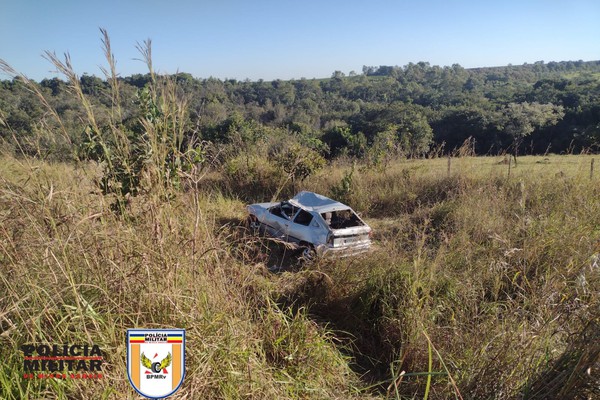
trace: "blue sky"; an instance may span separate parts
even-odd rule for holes
[[[493,66],[529,63],[537,61],[600,60],[600,0],[518,0],[488,1],[416,0],[410,1],[244,0],[118,0],[0,0],[0,57],[19,71],[36,80],[57,75],[50,64],[40,56],[46,49],[60,54],[69,51],[76,72],[102,76],[98,66],[106,64],[102,55],[99,27],[108,29],[121,76],[147,72],[135,47],[136,43],[151,38],[155,69],[165,73],[186,72],[200,78],[233,78],[238,80],[319,78],[328,77],[335,71],[361,73],[363,65],[405,65],[411,62],[425,61],[442,66],[457,63],[465,67]]]

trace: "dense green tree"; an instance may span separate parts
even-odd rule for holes
[[[352,117],[351,123],[356,131],[363,132],[369,142],[372,142],[378,133],[385,132],[391,130],[395,132],[396,141],[400,150],[405,154],[412,157],[422,155],[428,150],[433,138],[433,132],[425,114],[425,108],[418,106],[396,102],[392,104],[380,105],[374,105],[366,107]]]
[[[445,107],[434,115],[432,119],[431,125],[434,132],[434,142],[441,145],[448,151],[458,148],[468,139],[471,138],[475,141],[475,149],[478,154],[487,154],[495,150],[497,151],[510,145],[512,140],[506,133],[499,129],[497,121],[499,120],[498,112],[482,105],[464,106],[457,106]]]
[[[51,90],[51,95],[54,96],[58,96],[62,91],[66,90],[66,83],[58,78],[54,77],[56,78],[48,79],[44,79],[40,82],[40,86],[44,88],[47,88]]]
[[[245,143],[249,131],[272,134],[278,129],[296,134],[309,132],[314,137],[320,137],[331,147],[329,158],[344,153],[358,157],[369,157],[365,149],[383,141],[383,134],[394,131],[394,148],[411,156],[423,155],[431,142],[444,143],[447,152],[459,146],[468,138],[474,139],[477,153],[499,152],[519,148],[534,152],[577,150],[600,145],[598,134],[600,99],[600,62],[540,62],[531,64],[490,68],[463,69],[459,64],[441,67],[422,62],[399,66],[364,67],[362,75],[345,76],[341,71],[335,71],[330,78],[318,80],[266,81],[198,79],[185,72],[175,74],[176,91],[187,98],[186,135],[222,144]],[[71,152],[68,147],[77,144],[85,127],[82,122],[86,113],[68,90],[65,81],[53,78],[40,81],[38,94],[24,88],[19,79],[0,81],[0,136],[15,146],[20,144],[24,151],[37,153],[41,147],[37,138],[58,131],[63,136],[62,150],[48,152],[65,156]],[[138,74],[118,79],[122,122],[131,131],[139,121],[141,111],[135,96],[152,82],[152,74]],[[113,100],[109,94],[110,82],[84,73],[78,80],[94,111],[99,125],[106,125],[111,117]],[[41,104],[39,94],[59,118],[61,122]],[[245,124],[232,124],[240,118]]]
[[[104,90],[106,90],[107,86],[106,82],[96,76],[84,74],[80,78],[80,82],[81,88],[84,94],[90,95],[95,97],[100,98]]]
[[[518,149],[524,138],[528,136],[538,128],[555,125],[564,117],[564,110],[562,106],[557,106],[553,104],[525,103],[510,103],[503,108],[500,122],[505,132],[513,138],[513,149],[516,162]]]

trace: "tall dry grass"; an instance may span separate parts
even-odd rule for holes
[[[357,349],[359,370],[369,371],[373,383],[393,381],[393,386],[380,385],[387,394],[397,391],[405,396],[445,398],[581,398],[598,395],[599,383],[598,374],[600,341],[594,331],[600,316],[598,255],[600,251],[600,207],[597,177],[589,178],[590,157],[552,157],[541,164],[539,158],[525,157],[509,178],[506,167],[489,158],[454,159],[456,169],[448,175],[445,160],[403,161],[392,166],[384,173],[357,169],[353,175],[349,203],[365,213],[376,230],[377,251],[366,259],[319,265],[320,271],[331,279],[327,289],[313,305],[313,311],[342,331]],[[337,179],[344,176],[344,168],[313,179],[306,187],[316,190],[335,187]],[[434,375],[430,373],[431,345],[436,349],[433,365]]]
[[[348,366],[347,359],[334,344],[331,334],[310,320],[304,312],[283,308],[271,299],[267,269],[245,264],[247,243],[236,231],[225,227],[228,221],[243,219],[243,204],[220,194],[199,192],[200,178],[194,164],[204,156],[193,138],[183,138],[187,108],[174,82],[153,72],[150,41],[138,46],[153,78],[151,84],[140,93],[142,114],[139,119],[140,132],[132,132],[122,122],[117,74],[108,36],[103,30],[103,50],[109,66],[105,70],[113,106],[107,125],[100,125],[93,106],[85,95],[67,53],[63,60],[49,52],[45,57],[66,77],[69,88],[85,110],[87,146],[96,156],[71,165],[45,162],[27,157],[3,154],[0,159],[0,356],[5,361],[0,368],[0,397],[8,399],[35,398],[131,398],[135,395],[127,380],[125,331],[130,328],[178,327],[187,329],[186,381],[174,398],[296,398],[300,397],[345,398],[360,396],[360,382]],[[21,345],[28,343],[96,343],[105,354],[104,379],[91,381],[23,379]],[[2,63],[3,71],[16,74],[35,91],[35,84]],[[40,101],[54,114],[40,91]],[[183,179],[189,191],[179,190]]]
[[[176,193],[170,200],[144,193],[129,201],[127,219],[111,210],[111,200],[97,191],[92,177],[102,172],[92,164],[71,165],[49,163],[5,155],[0,161],[0,200],[1,290],[0,312],[3,367],[2,397],[116,398],[130,390],[125,371],[125,331],[134,327],[186,327],[188,334],[187,378],[178,396],[218,398],[339,398],[376,396],[410,398],[582,398],[597,395],[599,292],[598,246],[600,219],[597,184],[585,172],[589,159],[583,157],[561,176],[553,172],[490,176],[482,166],[450,175],[436,171],[428,161],[395,163],[383,177],[374,171],[355,169],[349,201],[365,205],[364,215],[375,230],[375,250],[362,258],[320,261],[297,272],[270,273],[253,244],[254,239],[237,226],[244,218],[243,203],[209,188]],[[19,344],[30,342],[95,342],[107,352],[106,379],[96,382],[50,382],[21,380]],[[336,186],[345,168],[331,167],[330,174],[311,178],[304,184],[311,189]],[[491,159],[471,159],[484,165]],[[381,203],[388,196],[398,200]]]
[[[141,133],[128,131],[121,123],[118,83],[108,35],[102,34],[113,106],[108,126],[100,126],[67,56],[63,61],[50,53],[46,56],[66,77],[73,93],[86,111],[89,142],[101,157],[68,165],[5,154],[0,157],[0,294],[0,398],[133,398],[127,378],[125,337],[127,328],[179,327],[187,329],[187,377],[174,398],[499,398],[592,398],[599,395],[600,303],[600,210],[598,176],[590,176],[590,156],[521,157],[517,167],[504,164],[502,159],[470,157],[426,160],[390,160],[384,170],[338,162],[305,180],[282,184],[270,174],[275,170],[268,160],[253,161],[252,180],[239,164],[233,172],[211,171],[205,177],[196,175],[193,164],[202,158],[202,148],[185,147],[185,102],[172,82],[154,73],[149,42],[139,48],[154,79],[142,95],[147,107],[140,117]],[[264,261],[279,258],[279,267],[287,266],[274,245],[264,246],[239,226],[244,219],[244,204],[239,200],[264,201],[280,191],[284,197],[302,189],[344,197],[375,229],[375,250],[364,257],[323,261],[275,275]],[[32,343],[98,343],[106,354],[105,378],[95,381],[22,379],[20,344]]]
[[[0,277],[0,314],[2,350],[1,397],[14,399],[47,397],[68,398],[111,398],[134,397],[126,375],[125,338],[127,328],[183,327],[187,332],[186,364],[187,374],[184,385],[174,398],[292,398],[310,396],[347,398],[357,394],[358,381],[349,368],[345,357],[333,345],[331,335],[301,313],[282,308],[269,299],[269,285],[266,272],[240,262],[229,250],[235,244],[229,231],[221,227],[219,218],[241,217],[244,208],[240,203],[220,197],[202,197],[197,192],[182,194],[169,202],[146,198],[133,200],[126,220],[113,212],[104,196],[95,192],[93,184],[82,171],[67,165],[24,162],[7,156],[0,160],[0,219],[1,270]],[[22,380],[22,356],[19,345],[31,343],[97,343],[105,353],[104,379],[96,381]]]

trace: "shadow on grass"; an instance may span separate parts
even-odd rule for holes
[[[233,218],[222,218],[217,221],[224,231],[228,235],[227,239],[230,244],[233,257],[246,264],[262,264],[270,271],[274,273],[299,271],[304,265],[304,261],[301,257],[301,250],[295,246],[280,240],[271,238],[260,232],[251,228],[243,221]]]

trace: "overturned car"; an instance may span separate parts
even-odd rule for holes
[[[247,209],[249,213],[248,221],[251,228],[259,229],[270,236],[296,245],[302,249],[302,256],[306,259],[312,259],[316,256],[346,256],[358,254],[368,251],[371,245],[371,228],[348,206],[319,194],[311,192],[302,191],[290,200],[278,202],[260,203],[248,205]]]

